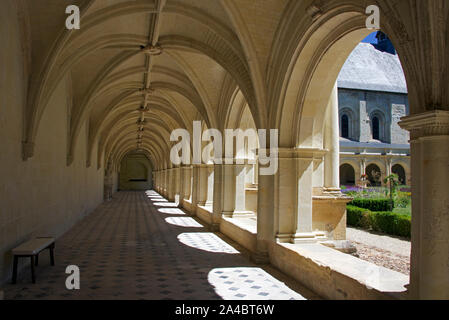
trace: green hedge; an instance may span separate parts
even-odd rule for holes
[[[382,232],[387,234],[405,237],[411,237],[411,216],[399,214],[392,212],[374,212],[367,209],[357,207],[352,205],[347,205],[347,224],[355,227]]]
[[[361,208],[368,209],[371,211],[391,211],[393,207],[394,206],[390,206],[390,199],[383,199],[385,198],[374,199],[356,198],[348,205],[350,205]]]

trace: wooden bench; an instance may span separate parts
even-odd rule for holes
[[[31,269],[32,283],[36,283],[35,274],[35,266],[38,266],[39,253],[46,249],[49,249],[50,255],[51,265],[54,266],[54,257],[55,239],[51,237],[39,237],[28,241],[24,243],[12,250],[12,253],[14,257],[13,270],[13,274],[12,283],[15,284],[17,280],[17,276],[18,258],[25,257],[31,257]]]

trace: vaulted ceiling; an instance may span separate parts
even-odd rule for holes
[[[30,91],[32,96],[31,123],[38,122],[54,88],[69,74],[71,83],[70,137],[69,141],[68,164],[73,160],[73,154],[79,132],[86,120],[89,127],[89,165],[96,155],[92,154],[96,142],[103,152],[122,151],[144,148],[157,160],[162,160],[162,154],[168,150],[170,132],[176,128],[192,129],[193,120],[202,120],[207,127],[220,127],[227,112],[220,104],[229,104],[229,98],[240,89],[249,105],[255,106],[256,100],[248,62],[232,23],[221,1],[187,0],[138,0],[134,1],[112,0],[90,0],[84,1],[48,0],[43,7],[41,1],[27,0],[27,4],[30,14],[32,77]],[[81,30],[65,30],[66,7],[73,3],[81,8]],[[38,126],[30,130],[31,137]],[[225,91],[230,97],[223,97]]]

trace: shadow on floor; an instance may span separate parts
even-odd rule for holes
[[[45,251],[40,259],[40,266],[36,269],[37,283],[31,285],[28,267],[19,275],[17,286],[9,284],[3,287],[6,299],[120,299],[217,300],[221,299],[248,300],[288,300],[319,299],[319,297],[292,279],[270,266],[258,267],[250,261],[246,250],[220,233],[210,233],[198,219],[191,217],[155,192],[120,192],[114,195],[113,200],[100,205],[96,210],[73,227],[56,242],[56,267],[51,267]],[[67,265],[79,266],[81,286],[80,290],[68,290],[64,284],[68,276],[65,272]]]

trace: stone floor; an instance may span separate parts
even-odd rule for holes
[[[103,204],[94,212],[77,224],[56,242],[56,267],[49,266],[47,253],[43,252],[40,258],[40,265],[37,269],[37,284],[31,284],[29,268],[25,268],[19,275],[18,285],[9,284],[2,288],[5,293],[5,299],[191,299],[243,299],[260,300],[319,299],[319,297],[270,266],[260,267],[251,263],[245,250],[219,233],[211,233],[197,220],[189,216],[153,191],[145,192],[118,192],[111,201]],[[66,290],[65,282],[68,275],[64,271],[68,265],[76,265],[80,268],[81,290]]]

